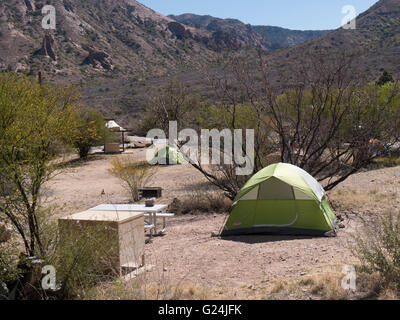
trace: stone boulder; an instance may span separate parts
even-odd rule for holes
[[[2,243],[6,242],[11,238],[11,234],[10,231],[7,230],[4,226],[0,225],[0,243]]]
[[[114,68],[111,58],[107,53],[93,49],[89,49],[89,53],[82,63],[82,65],[91,65],[96,68],[100,67],[106,70],[113,70]]]
[[[69,12],[74,13],[74,9],[72,5],[68,0],[64,0],[63,2],[65,10]]]
[[[168,28],[177,39],[182,40],[186,38],[192,38],[192,34],[189,29],[187,29],[181,24],[177,22],[172,22],[168,23]]]
[[[235,50],[240,48],[241,44],[228,33],[221,31],[215,31],[212,36],[212,39],[216,46],[215,50],[216,49],[233,49]]]
[[[28,11],[33,11],[37,8],[35,8],[35,4],[31,1],[33,0],[24,0],[26,6]]]

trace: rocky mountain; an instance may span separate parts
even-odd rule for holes
[[[0,2],[0,69],[12,69],[34,74],[40,69],[46,73],[48,78],[73,80],[86,79],[91,77],[135,74],[137,78],[164,74],[188,69],[205,64],[223,50],[238,50],[261,45],[264,49],[274,49],[295,44],[308,39],[308,33],[302,36],[279,29],[248,26],[237,20],[227,20],[191,15],[176,17],[166,17],[134,0],[8,0]],[[44,16],[42,9],[45,4],[55,5],[56,13],[56,30],[46,30],[42,28],[42,20]],[[318,36],[320,32],[314,32],[312,36]]]
[[[235,42],[240,43],[245,46],[259,46],[267,50],[274,50],[293,46],[311,39],[317,38],[329,32],[329,30],[319,31],[303,31],[293,30],[270,26],[254,26],[247,24],[235,19],[223,19],[217,18],[207,15],[184,14],[180,15],[169,15],[169,17],[183,24],[199,29],[204,29],[211,32],[216,40],[222,37],[231,39],[231,42]]]
[[[246,25],[240,21],[235,19],[221,19],[206,15],[207,16],[203,16],[192,14],[184,14],[179,16],[169,15],[169,17],[181,23],[195,28],[201,30],[201,29],[206,30],[212,33],[212,37],[217,46],[223,43],[229,43],[233,46],[261,46],[266,47],[262,42],[261,36],[254,31],[250,25]]]
[[[356,20],[356,29],[348,29],[340,28],[321,37],[275,53],[271,55],[272,63],[279,72],[286,70],[288,65],[299,61],[300,57],[315,51],[314,49],[324,50],[328,53],[332,53],[340,51],[356,55],[354,63],[361,77],[368,81],[377,79],[382,73],[383,70],[387,70],[393,74],[399,79],[400,75],[400,0],[380,0],[369,9],[358,16]]]
[[[36,0],[8,0],[0,2],[0,69],[6,68],[33,73],[41,69],[51,78],[81,79],[98,75],[123,74],[134,74],[139,78],[146,75],[160,75],[178,68],[183,69],[196,63],[204,63],[216,53],[206,45],[210,36],[209,32],[182,25],[173,20],[158,13],[133,0],[56,0],[52,1]],[[42,7],[48,2],[56,7],[56,30],[46,30],[42,28]]]
[[[312,53],[315,47],[324,48],[330,52],[344,50],[358,54],[356,61],[369,80],[378,78],[384,68],[400,78],[400,0],[381,0],[357,18],[357,28],[353,30],[340,29],[327,33],[323,31],[297,31],[265,26],[251,26],[234,19],[219,19],[208,16],[187,15],[166,17],[133,0],[0,0],[0,70],[14,70],[34,75],[41,70],[46,81],[53,80],[57,82],[80,84],[85,105],[99,109],[108,117],[115,117],[125,125],[145,106],[146,100],[159,86],[163,86],[174,75],[202,90],[198,69],[206,70],[215,59],[226,53],[240,53],[257,46],[266,49],[273,73],[278,82],[283,72],[290,72],[289,66],[299,63],[301,57]],[[57,26],[55,30],[43,30],[41,23],[43,18],[42,7],[49,2],[56,7]]]

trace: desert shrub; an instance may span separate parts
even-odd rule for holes
[[[111,132],[105,127],[105,123],[102,115],[98,112],[94,110],[90,109],[81,109],[77,115],[77,133],[74,139],[74,144],[78,151],[80,158],[86,158],[88,155],[91,148],[97,144],[104,144],[107,140],[111,139]]]
[[[177,79],[173,79],[152,98],[147,107],[143,120],[141,124],[140,133],[146,135],[149,130],[157,128],[164,130],[164,132],[169,132],[169,121],[177,121],[178,128],[185,128],[193,126],[193,120],[195,117],[195,113],[200,107],[200,99],[197,93],[191,92],[193,91]]]
[[[104,225],[100,225],[71,223],[63,221],[60,224],[60,240],[58,244],[57,251],[53,259],[53,264],[56,268],[57,274],[57,280],[61,290],[61,294],[58,298],[64,299],[81,298],[85,296],[86,292],[103,281],[114,279],[120,274],[117,268],[118,250],[118,239],[112,235],[113,230]]]
[[[181,200],[175,198],[170,206],[170,210],[175,213],[179,215],[193,214],[200,213],[226,213],[230,211],[232,204],[233,203],[220,192],[203,192],[199,191],[194,193]]]
[[[375,277],[377,283],[375,287],[383,291],[390,289],[394,290],[400,293],[400,214],[396,214],[388,213],[374,221],[364,224],[364,231],[361,236],[356,238],[356,244],[353,250],[362,263],[359,267],[359,271]]]
[[[152,166],[146,162],[138,162],[133,159],[129,157],[115,157],[111,162],[112,168],[108,171],[116,177],[121,180],[122,185],[129,193],[132,201],[136,202],[140,200],[140,195],[139,190],[145,186],[150,180],[156,171],[156,167]]]
[[[17,255],[15,243],[12,243],[8,241],[2,241],[0,238],[0,300],[10,299],[12,288],[8,288],[8,284],[17,280],[19,275],[19,271],[17,265],[17,258],[16,260]]]
[[[392,74],[385,70],[384,69],[383,73],[377,81],[376,84],[380,86],[382,86],[386,84],[387,83],[393,82],[395,81],[392,75]]]

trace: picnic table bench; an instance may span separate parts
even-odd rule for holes
[[[150,207],[146,207],[145,205],[135,204],[107,204],[101,205],[88,210],[95,211],[104,211],[127,212],[143,212],[145,216],[149,218],[149,220],[145,225],[145,229],[150,231],[150,238],[154,235],[163,235],[166,231],[166,219],[174,216],[176,214],[170,213],[164,213],[163,210],[167,209],[168,205],[161,204]],[[157,232],[157,218],[163,218],[163,229],[159,232]]]
[[[166,229],[166,218],[170,218],[175,216],[175,214],[171,213],[156,213],[155,216],[156,220],[158,218],[162,218],[163,220],[163,228],[160,232],[161,234],[165,233]],[[149,217],[152,215],[148,213],[145,213],[144,215],[145,217]],[[155,222],[156,224],[156,221]]]
[[[152,235],[154,228],[155,230],[155,226],[154,224],[150,224],[146,223],[144,226],[145,230],[148,230],[149,232],[149,239],[145,241],[147,242],[145,243],[150,243],[152,239]]]

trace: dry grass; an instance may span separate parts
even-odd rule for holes
[[[366,212],[370,212],[380,214],[381,212],[393,207],[398,198],[398,193],[391,190],[384,191],[376,189],[366,190],[368,191],[360,190],[345,190],[340,189],[329,192],[329,199],[334,209],[339,212],[355,212],[359,213]]]
[[[400,166],[400,152],[398,151],[395,152],[391,154],[393,155],[386,157],[376,158],[371,166],[373,168],[380,168],[391,167]]]
[[[321,298],[325,300],[344,300],[349,298],[349,291],[344,290],[341,285],[341,279],[343,278],[343,274],[339,273],[327,273],[329,274],[324,274],[320,276],[310,279],[310,283],[309,288],[311,294]]]
[[[330,273],[319,274],[289,281],[285,280],[277,281],[272,287],[268,296],[269,299],[294,299],[298,300],[305,299],[340,300],[350,299],[349,298],[352,294],[341,287],[341,280],[344,275],[338,272],[328,272]]]
[[[179,215],[205,213],[226,213],[231,210],[232,202],[222,194],[216,191],[195,191],[188,195],[182,199],[175,199],[171,206],[171,210]]]
[[[221,291],[217,292],[205,287],[199,286],[189,282],[182,282],[174,283],[165,279],[161,279],[154,282],[142,277],[131,281],[126,281],[122,279],[118,279],[113,282],[100,284],[90,291],[85,298],[89,300],[205,300],[228,299],[232,298],[228,292]]]
[[[332,205],[336,208],[359,208],[366,204],[369,204],[370,201],[374,201],[373,196],[370,192],[353,190],[343,190],[339,189],[339,190],[332,191],[329,195]]]
[[[285,290],[289,287],[289,283],[288,282],[284,280],[281,280],[274,283],[270,292],[272,294],[276,294],[280,293]]]
[[[382,292],[381,293],[378,298],[380,300],[391,300],[389,301],[395,300],[399,300],[400,298],[396,290],[391,288],[387,288]]]

